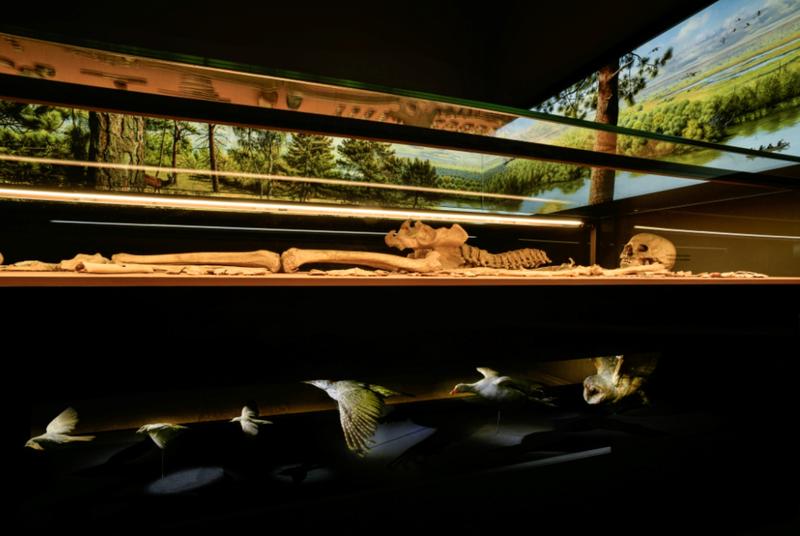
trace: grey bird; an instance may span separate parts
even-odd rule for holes
[[[85,442],[93,440],[95,436],[86,435],[84,436],[76,436],[70,435],[75,429],[78,422],[78,415],[75,409],[68,407],[50,422],[46,428],[45,433],[31,438],[25,443],[25,447],[31,448],[35,450],[43,450],[58,445],[74,442]]]
[[[450,392],[451,396],[458,393],[474,393],[488,400],[499,403],[534,402],[552,406],[553,398],[546,396],[541,385],[524,380],[511,378],[492,369],[479,366],[476,370],[483,375],[482,379],[471,384],[463,383],[457,383]]]
[[[483,375],[482,379],[473,383],[457,383],[450,392],[451,395],[462,393],[473,393],[500,406],[526,403],[530,402],[554,407],[554,398],[546,396],[542,385],[524,380],[503,375],[492,369],[479,366],[476,370]],[[497,418],[497,429],[499,432],[500,416],[500,409],[498,409]]]
[[[246,435],[255,436],[259,433],[259,425],[264,424],[274,424],[270,421],[261,419],[258,419],[259,414],[258,409],[252,406],[246,405],[242,408],[241,416],[232,418],[230,422],[240,422],[243,431]]]
[[[328,380],[312,380],[303,382],[324,390],[330,397],[338,402],[341,426],[343,431],[347,448],[362,458],[372,446],[372,438],[377,429],[378,421],[382,416],[385,409],[384,399],[391,396],[411,396],[404,393],[398,392],[379,385],[369,384],[351,380],[334,381]]]

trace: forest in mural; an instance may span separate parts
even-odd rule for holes
[[[3,153],[78,162],[111,162],[131,165],[131,169],[114,169],[7,161],[0,161],[0,180],[8,183],[84,187],[101,190],[244,196],[265,199],[350,201],[414,206],[435,201],[414,191],[406,192],[359,187],[358,182],[372,182],[432,188],[476,187],[459,178],[441,174],[426,160],[398,157],[390,144],[378,142],[209,124],[0,101],[0,147]],[[268,180],[264,176],[339,179],[349,182],[345,185],[322,182]],[[165,169],[143,170],[135,166],[149,166]],[[218,174],[203,174],[202,170],[215,170]]]
[[[0,159],[0,182],[7,183],[183,195],[229,196],[270,200],[313,201],[424,208],[455,207],[479,210],[505,210],[526,213],[542,213],[690,184],[679,179],[657,181],[653,177],[543,161],[504,158],[398,144],[109,113],[5,101],[0,101],[0,154],[72,161],[70,166]],[[787,0],[722,0],[538,105],[536,110],[673,137],[734,145],[774,153],[799,154],[800,140],[800,4]],[[571,126],[533,118],[521,118],[499,128],[496,135],[564,146],[725,168],[723,151]],[[536,200],[484,198],[463,192],[540,198]],[[122,163],[122,168],[108,169],[88,163]],[[754,167],[762,162],[743,162]]]

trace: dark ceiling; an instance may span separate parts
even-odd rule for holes
[[[335,1],[310,3],[301,1],[259,2],[241,0],[178,2],[143,0],[110,9],[111,1],[69,3],[32,14],[30,4],[20,3],[5,8],[3,27],[15,26],[37,32],[56,33],[71,39],[88,39],[239,62],[527,108],[599,67],[606,59],[624,53],[711,3],[707,0],[622,0],[589,2],[570,0],[545,2],[525,1],[492,2],[475,9],[466,2],[405,0],[398,2],[371,2]]]

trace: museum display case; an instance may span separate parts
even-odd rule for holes
[[[763,516],[784,522],[793,501],[764,475],[790,480],[797,465],[781,431],[794,411],[795,355],[800,331],[800,156],[764,148],[742,148],[500,106],[120,46],[59,42],[31,35],[0,33],[0,272],[6,333],[29,345],[9,408],[19,415],[10,438],[19,442],[19,519],[56,527],[67,515],[88,527],[121,527],[147,516],[155,527],[203,528],[240,526],[313,527],[323,520],[357,530],[381,523],[409,529],[507,526],[516,515],[545,530],[589,526],[618,499],[633,527],[668,526],[695,515],[700,527],[737,525],[703,498],[754,507],[742,526],[757,526]]]

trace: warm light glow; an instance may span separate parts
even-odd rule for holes
[[[800,236],[742,233],[685,229],[670,228],[635,225],[633,229],[641,230],[670,232],[701,235],[722,236],[749,238],[774,239],[795,240],[800,240]]]
[[[302,216],[324,216],[366,218],[379,218],[395,220],[414,220],[512,225],[534,227],[580,227],[584,224],[580,220],[560,218],[521,217],[485,215],[436,211],[368,208],[305,204],[297,204],[185,198],[173,196],[135,195],[89,192],[77,192],[14,188],[0,188],[0,197],[10,199],[62,202],[70,202],[91,204],[140,206],[145,207],[237,212],[269,213]]]
[[[226,226],[212,225],[178,224],[123,222],[72,220],[65,220],[53,219],[49,223],[58,224],[118,227],[151,228],[200,230],[229,231],[252,232],[274,232],[287,233],[310,234],[316,235],[323,234],[369,236],[385,236],[386,232],[358,231],[319,229],[278,228],[260,227]]]
[[[290,176],[234,171],[226,171],[191,168],[182,168],[86,161],[24,156],[4,154],[0,154],[0,161],[78,167],[84,167],[130,171],[159,172],[209,176],[246,178],[267,181],[274,181],[321,184],[402,191],[487,198],[549,203],[564,205],[572,203],[570,201],[555,199],[482,192],[414,186],[325,178]]]

